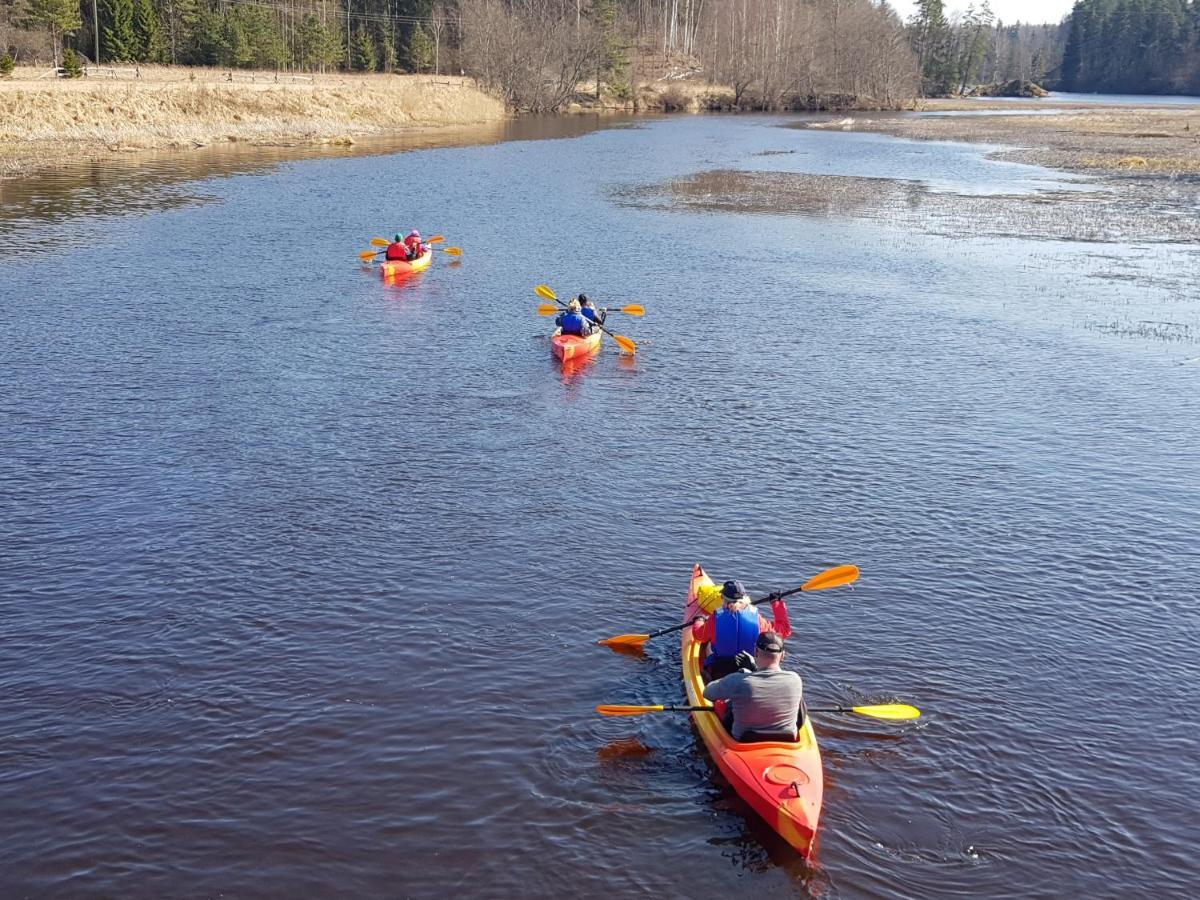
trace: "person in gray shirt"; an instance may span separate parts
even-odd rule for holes
[[[795,672],[781,670],[780,664],[785,654],[784,641],[777,633],[767,632],[759,635],[755,645],[754,671],[740,670],[708,684],[703,692],[707,700],[727,700],[732,708],[732,726],[730,730],[734,740],[741,742],[779,741],[795,741],[801,724],[802,680]],[[738,661],[750,663],[749,653]]]

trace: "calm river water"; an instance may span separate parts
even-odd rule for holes
[[[253,159],[162,160],[141,171],[97,169],[4,188],[0,248],[0,888],[2,896],[455,896],[1186,897],[1195,893],[1200,545],[1200,256],[1197,245],[970,235],[829,204],[805,212],[716,210],[670,203],[667,182],[723,169],[902,179],[936,195],[1066,196],[1096,189],[1040,169],[985,160],[982,148],[783,128],[787,118],[715,117],[646,121],[591,131],[577,123],[529,125],[541,139],[279,163]],[[692,562],[760,592],[794,586],[831,564],[859,564],[858,586],[796,598],[791,657],[811,701],[910,701],[926,713],[917,724],[822,716],[817,727],[828,773],[823,835],[814,867],[787,853],[720,783],[684,717],[598,718],[596,703],[681,700],[677,639],[653,640],[640,660],[594,645],[596,638],[677,622]],[[565,376],[552,361],[533,285],[649,307],[645,319],[612,316],[614,329],[643,343],[635,360],[619,359],[611,342],[593,366]],[[372,237],[415,225],[466,250],[402,286],[386,287],[354,257]]]

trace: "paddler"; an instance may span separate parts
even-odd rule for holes
[[[408,261],[410,258],[408,249],[401,235],[398,232],[394,237],[394,241],[387,246],[385,253],[385,259],[391,261]]]
[[[584,293],[580,293],[577,298],[580,303],[581,309],[581,314],[592,322],[598,324],[605,324],[607,310],[597,308],[591,299]]]
[[[404,243],[408,251],[410,260],[415,260],[421,257],[428,249],[428,245],[422,243],[420,232],[414,228],[405,239]]]
[[[796,741],[802,721],[803,684],[799,674],[780,668],[786,650],[783,638],[776,632],[764,632],[755,641],[754,671],[741,670],[709,683],[704,690],[705,698],[712,701],[727,701],[733,717],[725,723],[734,740],[745,743],[772,741]]]
[[[580,337],[587,337],[593,333],[593,326],[590,320],[582,314],[580,300],[574,299],[568,303],[566,311],[560,314],[554,322],[562,335],[574,335]]]
[[[792,634],[785,602],[778,597],[772,601],[773,623],[758,613],[751,604],[744,587],[739,580],[725,581],[721,591],[722,607],[712,617],[700,617],[692,625],[692,639],[711,645],[711,651],[704,663],[705,674],[711,679],[718,679],[738,669],[740,664],[734,658],[743,653],[747,658],[755,652],[756,641],[760,634],[776,632],[784,639]]]

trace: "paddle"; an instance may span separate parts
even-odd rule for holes
[[[895,720],[910,720],[920,717],[920,710],[913,706],[905,704],[886,704],[882,705],[847,707],[840,706],[825,708],[807,708],[808,713],[852,713],[880,719]],[[606,716],[634,716],[657,712],[716,712],[713,706],[678,706],[656,705],[643,706],[625,705],[602,705],[595,708],[597,712]]]
[[[604,332],[610,335],[622,349],[630,353],[636,353],[637,345],[633,340],[627,337],[616,334],[599,323],[593,323]],[[535,287],[535,293],[544,298],[552,301],[564,307],[568,305],[560,300],[551,288],[543,284]]]
[[[645,316],[645,307],[639,304],[631,304],[626,306],[618,308],[604,308],[610,312],[618,312],[638,316]],[[542,316],[554,315],[560,312],[561,307],[546,304],[538,306],[538,314]]]
[[[757,605],[804,591],[822,590],[852,583],[858,579],[860,573],[858,567],[851,565],[843,565],[826,570],[810,579],[802,586],[780,593],[773,593],[752,602],[751,605]],[[599,644],[621,649],[628,648],[640,648],[649,639],[669,633],[682,630],[693,624],[699,616],[688,621],[647,634],[626,634],[598,641]]]

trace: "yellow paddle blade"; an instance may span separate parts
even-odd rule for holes
[[[385,247],[389,246],[392,242],[384,238],[378,237],[371,239],[371,245],[378,247]]]
[[[649,634],[625,634],[606,639],[599,640],[597,643],[601,645],[613,647],[618,647],[640,648],[649,640]]]
[[[851,565],[844,565],[829,569],[813,577],[802,586],[802,590],[807,591],[820,590],[850,584],[858,579],[860,572],[857,566]]]
[[[629,338],[621,335],[614,335],[613,336],[617,344],[624,350],[632,354],[637,352],[637,346],[636,342]]]
[[[663,711],[663,705],[647,706],[623,705],[601,705],[596,707],[596,711],[602,715],[611,716],[634,716],[654,712]]]
[[[446,248],[436,248],[450,255],[458,257],[462,255],[463,252],[461,248],[455,247],[450,247]]]
[[[369,251],[364,251],[358,254],[361,259],[368,262],[373,260],[377,255],[377,251]]]
[[[538,306],[538,314],[542,316],[547,316],[554,315],[560,312],[562,308],[547,304]]]
[[[896,720],[905,720],[919,718],[921,714],[919,709],[913,706],[904,704],[888,704],[882,705],[851,707],[852,712],[881,719]]]
[[[445,241],[445,237],[441,235],[436,235],[429,238],[424,242],[431,244],[437,243]]]
[[[646,311],[644,306],[639,304],[632,304],[619,308],[618,312],[636,316],[644,316]]]
[[[535,287],[535,293],[544,298],[552,301],[557,302],[558,298],[554,291],[546,285],[542,284]]]

